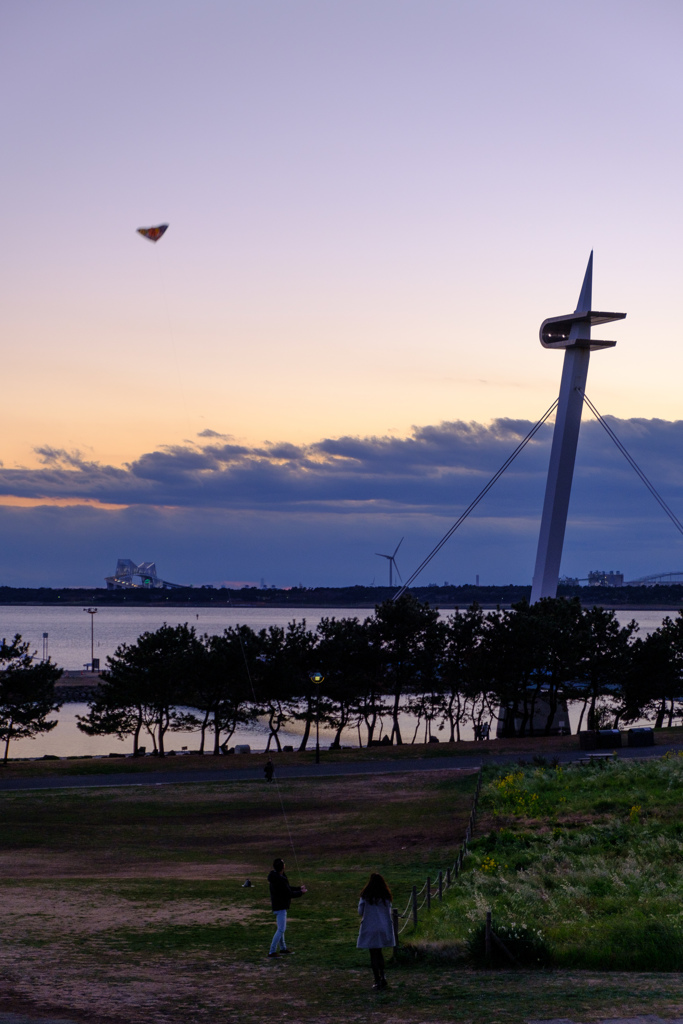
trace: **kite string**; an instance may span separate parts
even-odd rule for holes
[[[295,861],[296,870],[300,884],[303,884],[302,876],[288,818],[285,809],[279,785],[277,774],[273,774],[273,779],[275,783],[282,813],[288,833],[289,841]],[[258,703],[253,682],[253,680],[245,650],[241,632],[238,626],[238,635],[246,672],[247,676],[255,703]]]
[[[175,366],[179,392],[181,396],[188,431],[191,437],[193,431],[188,410],[186,390],[180,368],[180,362],[170,312],[160,254],[155,244],[157,266],[169,333]]]
[[[277,777],[274,773],[274,779],[280,803],[282,813],[288,833],[290,845],[294,856],[297,873],[300,885],[303,884],[302,875],[299,864],[287,815],[285,809]]]

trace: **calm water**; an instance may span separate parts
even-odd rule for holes
[[[284,626],[293,619],[304,619],[314,628],[323,616],[366,618],[371,612],[365,609],[275,608],[242,609],[100,608],[94,618],[95,656],[104,668],[106,658],[122,643],[133,643],[142,632],[157,629],[165,622],[171,625],[185,622],[196,627],[198,632],[218,633],[230,625],[245,624],[257,630],[272,625]],[[80,671],[91,658],[90,616],[80,608],[69,607],[59,608],[36,606],[1,606],[0,611],[0,635],[9,639],[18,632],[41,657],[44,633],[48,632],[48,652],[54,662],[65,669]],[[86,713],[86,705],[66,704],[58,714],[59,724],[53,731],[33,740],[19,740],[11,742],[10,757],[37,757],[47,754],[66,756],[70,754],[106,754],[110,752],[130,752],[132,745],[130,740],[120,741],[113,737],[87,737],[77,729],[76,715]],[[618,611],[617,616],[622,625],[634,618],[639,624],[641,634],[648,633],[660,625],[667,612],[647,610]],[[267,732],[260,725],[251,730],[242,730],[233,738],[232,743],[249,743],[253,749],[264,749]],[[197,748],[199,741],[197,733],[175,733],[167,737],[166,749]],[[407,717],[402,724],[405,741],[412,738],[414,726]],[[281,732],[281,742],[297,744],[297,734]],[[350,744],[358,744],[355,729],[343,738]],[[321,743],[327,745],[333,736],[321,731]],[[576,728],[578,716],[570,712],[572,728]],[[462,732],[463,738],[472,738],[466,727]]]

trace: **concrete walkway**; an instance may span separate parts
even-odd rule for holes
[[[677,1018],[665,1020],[657,1016],[651,1015],[641,1016],[612,1018],[602,1020],[597,1024],[683,1024],[683,1018]],[[555,1018],[548,1020],[536,1020],[528,1021],[527,1024],[580,1024],[568,1018]],[[0,1017],[0,1024],[4,1024],[3,1023]]]
[[[5,1013],[0,1011],[0,1024],[76,1024],[76,1022],[62,1017],[34,1017],[28,1016],[22,1013]]]
[[[24,1014],[10,1013],[4,1013],[0,1011],[0,1024],[76,1024],[76,1022],[62,1017],[31,1017]],[[652,1015],[625,1017],[604,1019],[592,1024],[683,1024],[683,1018],[665,1019]],[[555,1018],[548,1020],[530,1020],[526,1024],[581,1024],[568,1018]]]
[[[92,775],[54,776],[2,780],[0,775],[0,791],[7,791],[163,785],[197,783],[229,782],[263,780],[263,766],[253,767],[184,771],[130,772]],[[322,752],[320,765],[276,765],[276,777],[280,779],[377,774],[395,774],[418,771],[436,771],[479,768],[483,764],[516,764],[520,758],[530,761],[533,755],[528,754],[450,756],[379,761],[333,762],[325,763],[325,752]],[[648,748],[624,748],[618,751],[619,757],[624,759],[662,756],[668,750],[683,752],[683,744]],[[561,763],[570,763],[587,755],[580,751],[543,752],[547,760],[556,755]],[[237,755],[246,759],[249,755]]]

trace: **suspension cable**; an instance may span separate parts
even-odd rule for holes
[[[437,544],[403,585],[393,596],[392,600],[396,600],[401,597],[417,578],[484,497],[515,459],[531,440],[556,409],[559,399],[556,399],[539,420],[531,429],[504,463]]]
[[[584,401],[590,410],[619,450],[623,455],[660,506],[680,533],[683,534],[683,524],[657,490],[617,436],[614,431],[584,392]]]

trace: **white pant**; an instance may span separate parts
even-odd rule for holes
[[[276,952],[279,945],[283,950],[287,948],[284,937],[287,921],[287,909],[274,912],[276,920],[276,931],[271,944],[270,953]]]

